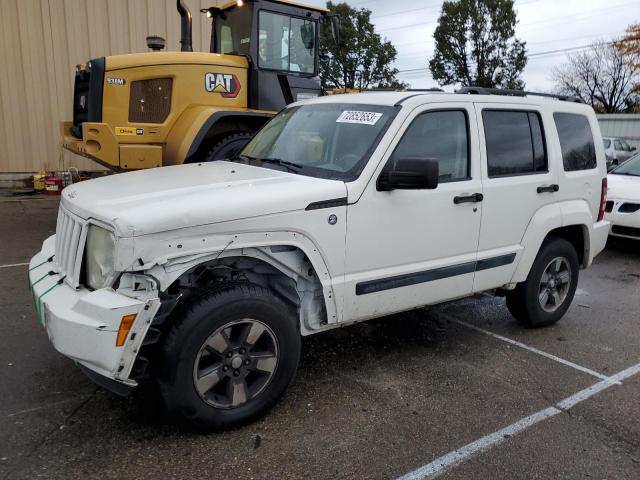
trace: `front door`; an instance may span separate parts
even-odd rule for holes
[[[365,319],[470,294],[472,290],[482,207],[482,188],[479,163],[479,144],[473,106],[467,103],[448,103],[419,108],[409,116],[389,150],[390,154],[380,165],[360,199],[348,207],[344,317],[349,321]],[[439,163],[439,184],[436,189],[379,191],[376,182],[384,165],[404,158],[437,159]]]

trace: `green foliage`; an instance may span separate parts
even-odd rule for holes
[[[520,76],[527,62],[525,43],[514,37],[517,20],[513,0],[455,0],[444,2],[434,35],[435,43],[435,53],[428,63],[433,77],[440,85],[461,84],[465,86],[497,87],[520,89],[524,88],[524,83]]]
[[[320,74],[322,86],[326,88],[334,87],[363,89],[370,88],[400,88],[406,86],[395,78],[399,71],[390,65],[395,61],[397,53],[396,49],[390,42],[382,40],[381,36],[374,31],[374,27],[370,21],[371,11],[366,9],[354,9],[346,3],[335,4],[329,1],[326,6],[331,12],[337,14],[341,21],[341,40],[340,45],[336,45],[331,33],[331,28],[328,23],[323,25],[321,29],[321,48],[323,52],[320,63]]]

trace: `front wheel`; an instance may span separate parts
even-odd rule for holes
[[[507,293],[507,306],[512,315],[521,322],[529,326],[536,327],[548,326],[558,321],[567,311],[573,299],[577,287],[579,272],[579,265],[577,253],[573,245],[565,239],[559,238],[552,238],[544,243],[533,264],[526,281],[518,285],[515,290]]]
[[[283,394],[295,374],[300,355],[301,342],[293,310],[267,289],[251,284],[229,285],[200,298],[182,312],[180,321],[169,333],[163,347],[163,377],[160,382],[163,397],[169,407],[176,410],[198,429],[205,430],[224,429],[244,424],[266,413]]]
[[[255,133],[243,132],[228,134],[221,138],[210,148],[205,157],[206,162],[225,159],[230,159],[236,157],[240,152],[253,137]]]

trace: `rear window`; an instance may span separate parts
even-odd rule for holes
[[[566,171],[575,171],[592,169],[597,166],[595,147],[589,122],[587,117],[579,114],[565,113],[554,113],[554,120],[557,129],[561,147],[564,169]]]
[[[547,172],[547,163],[544,136],[540,118],[537,112],[494,110],[483,110],[482,114],[483,120],[487,153],[488,173],[489,177],[508,176]]]

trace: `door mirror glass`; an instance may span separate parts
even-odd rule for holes
[[[434,159],[420,158],[400,158],[389,164],[385,168],[378,179],[377,188],[380,191],[389,191],[397,189],[434,189],[438,187],[439,171],[438,160]]]
[[[341,28],[340,17],[336,15],[334,15],[330,17],[331,21],[332,33],[336,45],[340,45],[341,37]]]
[[[313,23],[309,22],[304,24],[300,26],[300,32],[301,40],[307,50],[311,50],[314,48],[315,38],[315,29]]]

